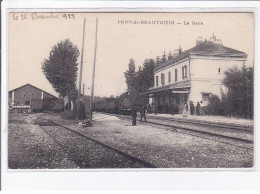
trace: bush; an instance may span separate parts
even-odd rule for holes
[[[252,120],[254,109],[253,111],[254,97],[254,68],[252,67],[245,67],[245,66],[241,69],[235,68],[229,69],[229,70],[225,72],[225,78],[223,81],[223,83],[227,89],[227,93],[223,94],[222,95],[222,101],[224,105],[225,109],[225,114],[232,114],[240,117],[251,118]]]
[[[224,113],[224,109],[223,104],[219,97],[216,95],[211,95],[209,99],[209,103],[208,106],[203,107],[203,110],[205,114],[212,115],[223,115]]]
[[[77,109],[77,105],[72,111],[68,110],[64,110],[66,111],[60,113],[61,118],[64,119],[72,120],[76,119]],[[85,108],[85,104],[81,102],[80,104],[79,111],[78,119],[81,120],[85,120],[86,118]]]

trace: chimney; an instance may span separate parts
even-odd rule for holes
[[[182,49],[180,45],[178,51],[180,56],[181,52],[182,54]]]
[[[198,45],[202,43],[203,41],[202,36],[198,36],[198,38],[196,40],[196,45]]]
[[[213,37],[212,35],[209,39],[210,42],[214,42],[215,41],[215,37],[213,32]]]
[[[223,44],[222,40],[217,38],[214,34],[213,32],[213,36],[209,38],[211,39],[209,41],[215,44],[219,45],[223,45]]]
[[[215,44],[222,45],[223,45],[223,43],[221,39],[216,39]]]

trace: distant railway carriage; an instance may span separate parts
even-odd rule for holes
[[[130,114],[130,102],[129,100],[125,98],[126,99],[121,100],[118,98],[105,98],[107,99],[103,99],[95,103],[94,104],[94,111],[105,112],[109,113],[122,114]]]

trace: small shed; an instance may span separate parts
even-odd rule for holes
[[[44,109],[48,110],[51,109],[51,105],[54,101],[58,100],[58,98],[51,94],[41,89],[30,84],[27,84],[12,90],[11,91],[10,90],[8,94],[9,102],[9,106],[15,107],[16,106],[31,106],[36,103],[34,102],[42,101],[40,104],[42,104],[42,108],[40,108],[44,110]],[[37,103],[37,105],[38,107],[39,103]],[[36,108],[39,109],[39,108],[39,107]]]

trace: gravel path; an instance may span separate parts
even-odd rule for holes
[[[229,145],[211,140],[201,138],[168,130],[164,127],[146,125],[130,126],[131,122],[126,120],[119,120],[118,118],[96,113],[93,118],[97,120],[94,123],[94,127],[86,128],[76,125],[70,121],[65,121],[56,116],[51,115],[51,118],[75,130],[118,148],[119,149],[142,159],[151,163],[160,168],[234,168],[253,167],[253,150],[245,148],[238,147],[234,145]]]
[[[78,167],[62,149],[37,125],[34,125],[33,121],[29,117],[22,114],[15,114],[14,112],[9,120],[8,133],[8,165],[10,169],[38,169],[36,168],[45,169],[49,169],[68,168],[70,169]]]
[[[253,139],[254,141],[253,131],[240,130],[224,128],[219,128],[207,126],[208,127],[194,124],[186,123],[181,123],[168,119],[158,120],[158,118],[154,119],[149,118],[147,123],[143,123],[143,124],[153,126],[167,125],[169,130],[173,130],[180,133],[183,133],[202,138],[220,142],[232,145],[235,145],[239,147],[243,147],[251,149],[253,149]],[[125,120],[131,120],[130,116],[113,114],[115,116],[118,118]],[[101,115],[105,115],[108,117],[112,115],[110,114],[105,114],[107,113]],[[239,140],[240,138],[246,141],[243,141]],[[100,112],[95,114],[100,115]],[[104,118],[104,116],[101,116],[101,118]],[[136,120],[140,121],[140,118]],[[227,136],[228,137],[223,137],[223,136]],[[235,139],[230,139],[230,138],[234,138]]]
[[[185,123],[176,121],[169,118],[164,118],[162,119],[150,116],[150,117],[147,118],[148,121],[160,124],[169,125],[173,127],[174,128],[179,128],[177,129],[185,128],[181,130],[190,129],[191,129],[195,131],[202,132],[210,133],[218,135],[222,135],[230,137],[245,139],[245,140],[252,141],[254,140],[253,131],[254,130],[244,130],[228,128],[215,127],[202,125],[197,124]],[[124,118],[131,119],[131,117],[130,116],[122,115],[114,115],[120,118]],[[228,141],[236,142],[236,140],[233,141],[233,140],[228,139]],[[139,117],[136,119],[140,121]],[[223,139],[222,137],[219,139]],[[99,114],[101,113],[96,113]]]
[[[33,114],[29,115],[21,114],[11,114],[9,121],[9,130],[8,139],[9,137],[8,145],[9,159],[8,163],[10,169],[64,169],[87,168],[147,168],[147,165],[139,162],[132,158],[123,155],[115,151],[105,147],[93,141],[89,140],[59,126],[38,126],[39,123],[47,123],[41,121],[41,117],[45,114],[39,113],[41,114]]]
[[[238,130],[234,129],[225,128],[217,127],[219,128],[208,126],[199,125],[187,123],[182,123],[170,120],[160,120],[157,118],[150,118],[149,121],[158,122],[160,123],[167,124],[177,127],[185,127],[200,131],[209,132],[217,134],[223,135],[240,138],[249,140],[253,140],[253,131]]]
[[[84,128],[74,123],[76,122],[61,119],[57,114],[45,114],[39,113],[26,116],[22,114],[11,115],[9,119],[9,140],[8,144],[9,158],[9,168],[20,168],[25,169],[46,168],[50,169],[63,168],[142,168],[142,165],[110,150],[107,150],[100,146],[60,127],[54,126],[48,126],[40,127],[33,122],[38,118],[43,116],[54,120],[65,125],[74,130],[105,143],[143,160],[148,161],[159,168],[240,168],[253,166],[253,150],[214,141],[177,132],[170,128],[143,124],[138,123],[138,126],[131,126],[130,120],[122,120],[116,117],[102,114],[94,114],[94,127]]]
[[[65,152],[69,154],[70,158],[81,168],[145,168],[146,166],[119,153],[111,149],[107,148],[102,145],[78,135],[62,127],[58,126],[45,126],[41,128],[43,128],[45,132],[49,135],[63,148]]]

